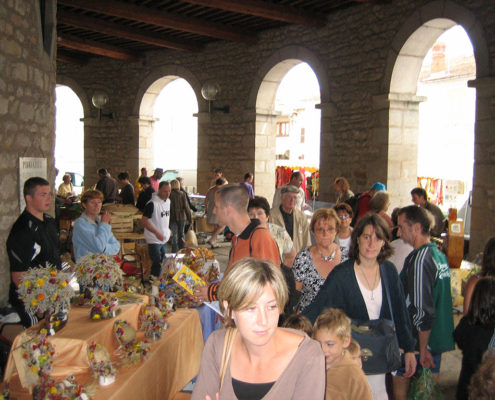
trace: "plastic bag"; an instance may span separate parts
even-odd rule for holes
[[[414,378],[411,384],[408,395],[407,400],[443,400],[443,396],[440,388],[438,384],[434,380],[431,370],[427,369],[422,369],[420,375]]]

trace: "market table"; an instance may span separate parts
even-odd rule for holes
[[[94,400],[103,399],[129,400],[140,399],[170,399],[178,392],[198,373],[203,344],[200,320],[197,311],[192,309],[179,309],[167,319],[170,325],[159,340],[152,343],[151,350],[147,359],[132,366],[118,366],[117,379],[112,385],[105,387],[100,386],[92,396]],[[117,341],[113,333],[113,319],[96,322],[89,321],[89,308],[74,308],[69,315],[69,321],[65,327],[49,339],[55,348],[54,378],[63,378],[70,374],[75,374],[78,382],[83,384],[93,382],[86,354],[88,344],[93,340],[105,345],[112,355],[112,361],[118,361],[118,357],[113,353],[117,347]],[[9,381],[9,387],[12,399],[30,399],[31,397],[27,389],[22,388],[18,374],[14,373],[16,367],[11,353],[4,380]],[[126,320],[136,328],[140,305],[128,305],[117,318]],[[19,345],[20,339],[17,337],[12,348],[14,352]]]

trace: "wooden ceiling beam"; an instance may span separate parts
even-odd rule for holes
[[[98,42],[86,39],[82,39],[73,35],[63,33],[59,33],[57,40],[57,43],[62,46],[89,53],[127,61],[136,61],[138,58],[136,54],[127,50],[118,47],[113,45]]]
[[[177,50],[194,51],[198,51],[202,48],[199,44],[192,42],[181,41],[173,39],[166,39],[157,34],[145,32],[131,27],[127,27],[108,21],[99,20],[95,18],[85,16],[63,10],[59,10],[57,14],[57,22],[71,26],[106,34],[108,35],[153,45]]]
[[[58,4],[101,13],[108,15],[159,26],[207,36],[219,39],[249,44],[254,44],[256,41],[256,35],[242,32],[234,28],[212,23],[191,17],[186,17],[136,5],[113,0],[58,0]]]
[[[87,63],[87,59],[83,57],[77,56],[60,49],[57,49],[57,61],[61,61],[77,65],[83,65]]]
[[[256,16],[288,23],[314,27],[319,27],[324,26],[326,22],[326,17],[291,7],[273,3],[269,3],[264,1],[254,0],[184,0],[189,3],[237,13]]]

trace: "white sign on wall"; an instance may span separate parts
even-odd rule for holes
[[[35,157],[19,157],[19,201],[20,211],[22,212],[25,207],[25,203],[23,193],[24,182],[28,179],[32,177],[39,177],[47,179],[47,158]]]

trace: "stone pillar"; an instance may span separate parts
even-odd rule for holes
[[[154,123],[157,120],[150,117],[145,117],[131,116],[129,119],[129,128],[131,132],[131,137],[138,137],[138,143],[136,168],[139,177],[141,167],[147,167],[149,176],[151,176],[153,167],[154,159],[153,139]]]
[[[335,139],[332,130],[332,121],[337,115],[337,109],[334,103],[323,103],[315,105],[315,108],[320,109],[321,113],[320,142],[320,158],[319,181],[319,194],[318,201],[334,202],[337,196],[333,183],[336,176],[335,169],[334,169],[338,162],[334,157],[338,155],[335,152]]]
[[[471,228],[469,254],[472,258],[479,252],[483,251],[484,246],[489,237],[495,235],[495,134],[495,77],[491,76],[476,79],[468,82],[468,86],[477,89],[476,102],[475,145],[473,186]]]
[[[385,160],[388,160],[386,180],[387,189],[390,193],[391,199],[390,211],[395,207],[410,204],[410,190],[417,185],[418,134],[419,130],[419,103],[425,101],[425,97],[417,96],[413,94],[395,93],[390,93],[388,97],[389,106],[388,119],[386,117],[385,109],[383,106],[384,101],[377,101],[376,103],[379,110],[380,132],[383,137],[379,142],[379,146],[387,146],[384,133],[384,124],[388,124],[388,155],[384,148]]]
[[[255,122],[255,157],[254,168],[255,182],[254,190],[256,195],[266,197],[270,205],[275,191],[275,172],[276,164],[275,160],[276,138],[276,117],[278,116],[269,110],[263,110],[257,109],[255,115],[253,115]]]

